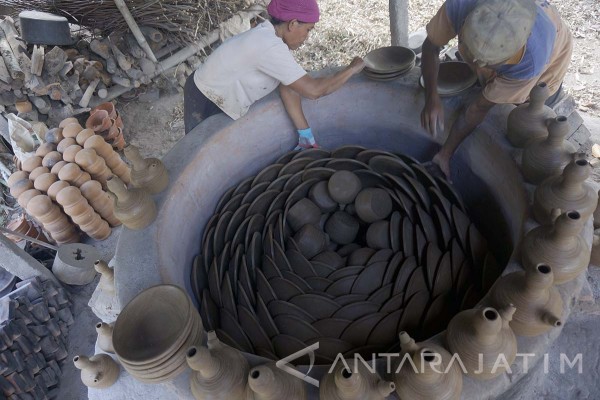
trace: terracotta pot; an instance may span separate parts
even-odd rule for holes
[[[104,110],[98,110],[97,112],[91,115],[86,121],[86,128],[94,130],[97,134],[104,131],[108,130],[111,126],[112,122],[108,113]]]
[[[108,324],[104,322],[100,322],[96,324],[97,340],[97,344],[99,348],[105,352],[113,354],[115,353],[112,341],[113,329],[113,324]]]
[[[550,95],[549,89],[545,83],[540,83],[531,90],[529,103],[520,105],[510,112],[507,122],[507,137],[513,146],[518,147],[524,147],[530,139],[543,138],[549,134],[546,125],[546,120],[557,117],[552,109],[544,104],[547,99]]]
[[[23,214],[18,214],[10,220],[6,227],[13,232],[18,233],[22,235],[26,235],[32,227],[31,223],[27,220]],[[6,237],[13,242],[17,243],[23,240],[19,237],[10,234],[6,234]],[[33,233],[37,233],[33,227],[35,232],[31,232]],[[35,237],[35,234],[34,235],[31,237]]]
[[[94,267],[97,272],[101,274],[101,277],[98,285],[101,289],[110,293],[115,293],[114,280],[114,271],[104,260],[98,260],[94,262]]]
[[[368,246],[374,249],[382,249],[391,248],[390,236],[389,221],[377,221],[369,226],[366,235],[367,242]]]
[[[295,232],[307,224],[318,225],[321,217],[321,211],[317,205],[307,198],[303,198],[289,208],[286,219],[291,228]]]
[[[111,120],[111,125],[109,129],[105,133],[101,134],[107,142],[111,142],[116,138],[117,138],[120,132],[121,132],[119,127],[118,127],[114,124],[114,120]]]
[[[44,173],[39,176],[38,176],[34,182],[34,188],[44,193],[46,193],[51,185],[57,181],[58,181],[58,177],[54,174],[50,173]]]
[[[84,146],[86,140],[95,134],[95,133],[92,129],[88,129],[86,128],[79,132],[76,137],[76,141],[80,146]]]
[[[46,132],[45,137],[46,142],[57,144],[64,139],[64,137],[62,133],[62,127],[58,127],[60,128],[55,128],[51,129]]]
[[[95,180],[90,180],[81,185],[80,189],[83,195],[98,214],[113,227],[121,225],[121,222],[115,217],[113,199],[102,188],[101,184]]]
[[[325,374],[320,383],[319,395],[321,399],[336,400],[384,400],[396,389],[395,384],[391,382],[383,381],[376,373],[372,373],[367,369],[363,363],[352,360],[338,360],[333,371]]]
[[[252,368],[248,375],[248,379],[249,395],[255,400],[303,400],[307,399],[307,393],[303,381],[291,375],[276,367],[274,363],[269,363]]]
[[[392,210],[392,201],[390,196],[385,190],[378,188],[367,188],[359,192],[354,202],[356,213],[360,219],[369,224],[387,218],[390,214]]]
[[[43,225],[44,229],[48,232],[54,241],[60,244],[77,242],[79,239],[79,235],[72,224],[58,206],[57,207],[47,195],[39,195],[31,198],[27,205],[27,212]]]
[[[329,236],[333,242],[344,245],[353,243],[356,238],[360,227],[358,220],[347,213],[343,211],[338,211],[331,215],[327,220],[325,224],[325,231]]]
[[[209,331],[207,346],[192,346],[187,352],[187,363],[195,372],[191,374],[190,383],[192,393],[197,400],[245,400],[246,390],[249,368],[249,364],[241,352],[220,342],[214,331]]]
[[[327,186],[327,181],[321,181],[312,186],[309,192],[309,199],[315,203],[319,207],[323,213],[328,213],[333,212],[337,210],[339,206],[337,202],[332,199],[329,194]]]
[[[113,175],[107,182],[109,192],[114,196],[114,214],[123,224],[130,229],[143,229],[152,223],[156,217],[157,213],[155,204],[149,194],[142,189],[133,188],[128,190],[124,183],[118,178]]]
[[[62,154],[63,154],[68,147],[78,144],[74,138],[63,138],[57,146],[57,151]]]
[[[538,184],[550,177],[560,175],[565,166],[573,159],[573,154],[576,150],[574,146],[565,140],[565,138],[569,131],[569,124],[566,117],[560,116],[550,122],[548,128],[549,133],[547,138],[540,138],[531,140],[527,145],[523,153],[522,164],[522,170],[525,180],[533,184]]]
[[[29,175],[29,179],[35,182],[36,179],[41,175],[45,173],[50,173],[50,170],[46,167],[42,166],[34,169]]]
[[[56,144],[47,142],[42,144],[36,149],[35,155],[39,157],[44,157],[49,153],[56,150]]]
[[[76,137],[83,129],[83,128],[77,121],[76,123],[72,123],[66,124],[63,128],[63,129],[62,133],[65,138],[76,138]]]
[[[446,331],[446,341],[450,352],[458,354],[469,377],[484,380],[491,379],[505,372],[504,364],[496,365],[498,358],[502,355],[510,366],[515,361],[517,348],[516,338],[509,324],[516,309],[513,305],[499,311],[491,307],[465,310],[459,313],[451,320]]]
[[[350,171],[342,170],[336,172],[329,178],[328,185],[329,196],[335,201],[341,204],[348,204],[353,202],[362,188],[361,181],[357,175]]]
[[[409,363],[404,363],[400,371],[395,373],[394,380],[398,396],[402,399],[427,400],[435,399],[442,400],[460,400],[462,391],[463,381],[460,365],[452,360],[452,355],[443,347],[430,342],[417,343],[405,332],[400,332],[400,345],[403,356],[409,354],[416,369]]]
[[[88,203],[77,187],[70,186],[59,191],[56,197],[56,201],[62,206],[65,213],[70,216],[72,221],[79,226],[81,230],[91,237],[97,240],[104,240],[110,236],[111,230],[107,222],[102,219],[93,209]]]
[[[167,171],[164,165],[159,159],[153,158],[142,158],[137,147],[130,145],[125,148],[124,152],[126,157],[132,163],[132,167],[130,175],[131,179],[131,184],[135,187],[146,189],[150,194],[156,194],[161,192],[167,187],[169,180]]]
[[[62,161],[63,161],[62,154],[57,151],[53,151],[45,155],[42,161],[42,165],[48,168],[52,168],[58,163]]]
[[[79,121],[74,117],[70,117],[63,119],[59,124],[59,128],[63,128],[67,125],[75,123],[79,124]]]
[[[582,221],[586,221],[593,213],[596,207],[598,200],[598,195],[591,184],[585,182],[591,172],[591,165],[584,159],[575,159],[564,168],[563,173],[559,176],[549,178],[537,187],[534,193],[534,197],[533,210],[535,219],[541,224],[550,224],[552,221],[552,209],[571,210],[575,210],[579,212]]]
[[[22,194],[18,196],[18,204],[24,209],[26,209],[29,202],[32,198],[43,193],[35,189],[30,189],[20,193]]]
[[[327,238],[326,234],[315,226],[310,224],[306,224],[294,235],[294,239],[301,253],[309,260],[327,248]]]
[[[574,279],[586,270],[590,260],[591,249],[582,234],[583,226],[585,222],[577,211],[569,211],[559,216],[553,224],[538,226],[527,233],[523,239],[522,248],[522,261],[525,269],[535,273],[538,264],[544,264],[551,265],[555,284],[561,284]],[[555,210],[555,215],[560,214],[560,210]]]
[[[80,167],[75,163],[68,163],[59,170],[58,176],[60,180],[66,181],[72,185],[79,187],[84,183],[92,179],[89,173],[82,171]]]
[[[130,170],[128,166],[112,148],[110,144],[106,143],[102,136],[94,135],[87,139],[84,145],[84,149],[92,149],[105,160],[107,166],[112,170],[113,174],[117,175],[124,183],[128,184],[130,181]]]
[[[12,184],[12,185],[10,189],[10,193],[12,197],[17,198],[23,193],[28,190],[33,189],[34,189],[34,183],[28,179],[22,179]]]
[[[495,307],[503,307],[509,304],[514,304],[517,309],[509,325],[515,334],[521,336],[535,336],[543,334],[553,328],[562,326],[563,302],[558,290],[553,284],[553,277],[552,270],[548,265],[539,264],[535,270],[513,272],[502,277],[497,281],[490,293],[491,304]]]
[[[111,142],[112,147],[119,151],[123,150],[125,148],[126,144],[122,131],[122,128],[118,128],[118,134],[116,138]]]
[[[22,180],[29,179],[29,172],[25,171],[16,171],[8,178],[7,183],[9,188],[12,188],[17,182]]]
[[[51,167],[51,173],[58,175],[60,171],[65,165],[70,164],[65,161],[59,161]]]
[[[82,355],[75,356],[73,360],[75,367],[81,370],[81,381],[87,386],[93,388],[106,388],[112,386],[118,379],[120,371],[119,365],[109,356],[105,354],[98,354],[89,358]]]
[[[21,167],[22,171],[30,172],[34,170],[36,168],[42,166],[42,158],[40,157],[34,156],[28,158],[24,161],[22,163]]]
[[[114,118],[113,119],[117,117],[117,113],[114,104],[111,102],[104,102],[106,103],[102,103],[95,107],[90,111],[90,115],[94,115],[97,112],[102,110],[106,111],[110,118]]]
[[[76,144],[68,147],[64,150],[63,155],[63,160],[67,162],[75,162],[75,160],[77,153],[81,151],[82,147]]]
[[[71,185],[68,182],[59,180],[55,182],[48,188],[47,193],[47,195],[54,201],[56,201],[56,197],[59,191]]]

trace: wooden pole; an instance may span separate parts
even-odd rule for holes
[[[124,0],[114,0],[117,7],[123,16],[128,25],[141,48],[145,51],[149,58],[154,62],[158,62],[150,47],[126,5]]]
[[[389,0],[390,29],[391,33],[391,44],[394,46],[408,46],[408,4],[409,0]]]

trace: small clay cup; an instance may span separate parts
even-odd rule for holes
[[[330,178],[328,182],[328,188],[329,194],[333,200],[341,204],[347,204],[352,203],[362,187],[361,182],[357,175],[350,171],[341,170],[334,173]]]
[[[308,259],[312,258],[323,251],[327,246],[327,237],[325,233],[312,224],[306,224],[295,234],[294,239],[296,242],[301,253]]]
[[[347,213],[343,211],[337,211],[327,221],[325,224],[325,232],[330,236],[331,240],[339,244],[344,245],[354,242],[359,230],[359,224],[358,220]]]
[[[289,208],[287,216],[287,221],[292,229],[296,232],[306,224],[312,224],[317,225],[321,217],[321,212],[318,206],[309,199],[304,197]]]

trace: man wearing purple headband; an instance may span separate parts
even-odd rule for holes
[[[304,43],[319,18],[319,10],[316,0],[272,0],[267,9],[272,21],[266,21],[249,30],[222,43],[187,80],[184,91],[184,118],[186,134],[203,120],[212,115],[223,112],[235,120],[246,114],[251,104],[260,99],[279,87],[280,95],[286,110],[298,133],[298,146],[302,148],[318,147],[301,107],[301,98],[316,99],[338,90],[349,78],[363,69],[365,63],[358,56],[344,69],[330,76],[319,78],[310,77],[302,67],[294,60],[291,50],[296,50]]]

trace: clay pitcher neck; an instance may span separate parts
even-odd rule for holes
[[[528,110],[531,113],[539,114],[543,113],[544,109],[545,102],[550,94],[549,89],[545,83],[540,83],[533,88],[530,93],[530,100]]]
[[[577,238],[583,228],[583,222],[580,213],[576,211],[570,211],[560,215],[555,221],[551,234],[551,240],[562,245],[569,245],[577,242]]]
[[[112,279],[114,274],[114,271],[108,265],[105,261],[101,260],[97,260],[94,264],[94,267],[97,272],[108,278]]]
[[[212,378],[221,373],[222,367],[219,359],[213,356],[208,348],[201,346],[193,346],[188,349],[186,357],[187,362],[191,369],[198,372],[203,378],[208,379]]]
[[[80,355],[73,357],[73,362],[76,368],[80,369],[81,370],[89,370],[97,367],[97,362],[92,361],[86,356]]]
[[[277,379],[274,372],[266,365],[262,365],[254,368],[250,371],[248,383],[252,391],[266,397],[272,397],[280,392],[280,386],[285,383]]]
[[[474,330],[477,341],[486,344],[492,343],[496,340],[496,336],[500,331],[502,329],[503,323],[502,319],[498,311],[490,307],[478,310],[471,322]]]
[[[337,371],[334,378],[335,386],[337,387],[339,396],[344,399],[345,398],[355,398],[357,393],[366,393],[367,391],[366,383],[363,377],[357,372],[353,372],[346,368],[342,368]]]
[[[127,159],[132,162],[132,169],[135,171],[142,171],[147,169],[147,164],[144,158],[140,154],[138,148],[132,145],[128,145],[124,150],[124,153]]]
[[[548,127],[548,135],[547,142],[557,145],[563,143],[565,138],[568,133],[569,126],[568,122],[567,117],[563,116],[559,116],[554,119],[550,120]]]
[[[551,267],[547,265],[543,264],[538,264],[534,270],[526,270],[525,275],[525,288],[527,292],[530,296],[539,296],[548,293],[548,289],[553,285],[554,279],[553,273]]]
[[[110,325],[104,322],[99,322],[101,323],[96,324],[96,329],[99,336],[103,336],[112,337],[113,331],[113,327]]]
[[[561,191],[569,193],[570,197],[579,197],[585,195],[585,190],[583,183],[589,176],[591,172],[591,166],[587,160],[583,159],[579,159],[570,163],[564,168],[560,185]]]
[[[416,369],[419,381],[428,383],[429,384],[435,384],[444,380],[444,367],[441,363],[441,355],[435,351],[427,348],[423,348],[412,354],[412,359]]]

